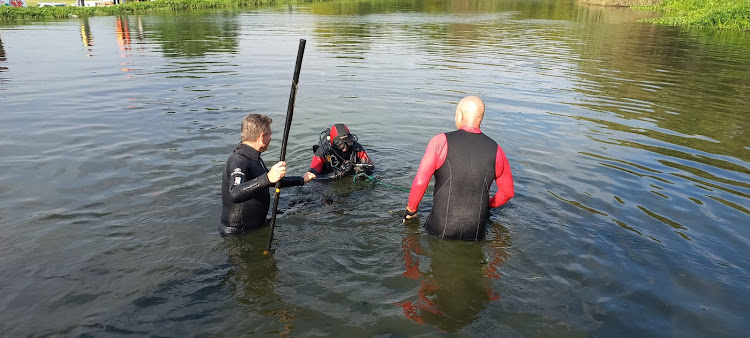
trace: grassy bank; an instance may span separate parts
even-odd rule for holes
[[[34,7],[29,3],[27,8],[17,8],[0,6],[0,21],[42,20],[47,19],[56,19],[72,17],[83,17],[105,15],[140,14],[159,11],[177,11],[201,9],[230,8],[238,8],[289,2],[289,0],[155,0],[157,1],[127,2],[120,5],[96,7],[75,7],[71,6],[61,7]],[[297,3],[312,2],[303,0],[291,1]],[[73,1],[65,1],[66,4]]]
[[[593,5],[604,6],[626,7],[639,6],[654,6],[659,4],[664,0],[579,0],[581,3]]]
[[[707,28],[739,30],[750,31],[750,0],[665,0],[660,4],[655,6],[637,7],[642,9],[659,10],[663,12],[662,18],[644,20],[644,21],[659,24]]]

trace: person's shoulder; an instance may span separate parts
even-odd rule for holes
[[[430,143],[434,143],[441,142],[445,141],[447,138],[447,132],[443,132],[445,133],[440,133],[435,135],[431,138]]]
[[[499,146],[497,142],[494,139],[482,132],[481,135],[483,135],[487,141]]]
[[[314,155],[319,157],[323,157],[328,154],[332,150],[330,146],[326,143],[322,142],[320,142],[315,150]]]

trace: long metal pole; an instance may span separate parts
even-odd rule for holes
[[[295,68],[288,105],[288,107],[281,148],[280,161],[285,161],[286,150],[290,127],[291,125],[296,98],[297,87],[306,41],[305,39],[300,39]],[[275,223],[277,214],[281,185],[280,181],[275,184],[275,192],[270,227],[269,237],[267,247],[263,254],[265,255],[269,254],[271,248],[274,232]]]

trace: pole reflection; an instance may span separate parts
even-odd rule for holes
[[[499,269],[508,257],[509,238],[507,231],[496,224],[494,237],[483,242],[447,241],[427,234],[413,233],[407,234],[402,241],[402,250],[404,254],[405,271],[402,276],[419,282],[418,294],[396,304],[402,307],[407,318],[421,324],[429,324],[447,332],[455,332],[473,322],[481,311],[493,302],[499,300],[500,295],[492,289],[491,280],[500,277]]]

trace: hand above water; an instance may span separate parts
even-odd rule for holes
[[[402,218],[402,223],[407,224],[407,223],[411,223],[413,221],[418,221],[418,215],[416,211],[410,211],[407,206],[406,211],[406,213],[403,219]]]
[[[317,176],[311,172],[307,172],[302,176],[305,184],[310,182],[312,180],[316,178]]]
[[[286,162],[284,161],[280,161],[271,167],[268,172],[267,175],[270,183],[274,184],[277,182],[286,175]]]

